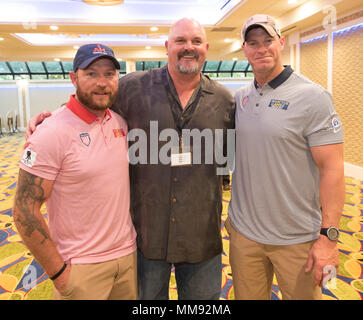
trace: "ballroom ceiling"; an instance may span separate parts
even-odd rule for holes
[[[0,61],[52,61],[57,58],[63,61],[71,61],[79,45],[92,42],[101,42],[111,46],[119,59],[132,61],[141,60],[166,60],[164,42],[167,37],[171,23],[183,17],[195,18],[206,28],[208,40],[210,44],[208,59],[223,60],[242,59],[243,55],[240,49],[240,33],[243,22],[250,16],[257,13],[265,13],[273,16],[278,20],[284,36],[321,25],[325,18],[332,14],[343,15],[363,7],[363,0],[200,0],[136,0],[110,1],[123,3],[111,5],[94,5],[87,3],[97,1],[104,2],[108,0],[14,0],[8,1],[0,0],[0,40]]]

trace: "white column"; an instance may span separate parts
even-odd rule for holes
[[[295,32],[291,34],[290,34],[288,38],[288,42],[290,46],[290,60],[292,68],[297,72],[300,72],[300,32]]]
[[[20,122],[20,131],[24,131],[28,121],[29,121],[30,117],[30,101],[29,94],[28,81],[24,79],[25,80],[21,80],[17,81],[18,91],[18,107]]]
[[[136,63],[135,61],[127,60],[126,63],[126,73],[128,73],[136,71]]]
[[[299,41],[296,45],[296,62],[295,71],[298,73],[300,73],[301,67],[301,58],[300,51],[301,53],[300,47],[300,43]]]
[[[294,69],[295,71],[295,54],[294,45],[292,45],[294,44],[290,45],[290,64],[293,70]]]

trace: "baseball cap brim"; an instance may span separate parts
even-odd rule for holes
[[[265,29],[266,32],[272,37],[273,37],[278,34],[275,29],[271,26],[267,24],[263,23],[256,23],[252,25],[251,25],[247,28],[245,32],[245,37],[248,33],[253,27],[260,26]]]

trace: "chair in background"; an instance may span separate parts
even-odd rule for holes
[[[16,112],[15,113],[15,132],[19,132],[20,118],[19,114]]]
[[[3,137],[3,129],[2,122],[2,118],[0,115],[0,137]]]
[[[14,112],[9,110],[6,116],[5,126],[7,130],[8,135],[13,135],[15,133],[14,122]]]

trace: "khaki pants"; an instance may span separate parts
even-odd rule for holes
[[[242,235],[235,230],[227,218],[226,224],[226,228],[230,236],[230,261],[232,272],[234,290],[236,299],[241,300],[269,300],[271,297],[272,284],[274,272],[275,273],[279,288],[283,299],[302,300],[320,300],[322,296],[320,287],[314,285],[314,276],[313,271],[306,274],[304,270],[308,259],[308,253],[315,241],[300,244],[284,246],[266,245],[252,241]]]
[[[64,291],[61,295],[54,287],[54,299],[58,300],[135,300],[137,297],[137,256],[136,251],[129,255],[106,262],[90,264],[72,264],[70,274]]]

